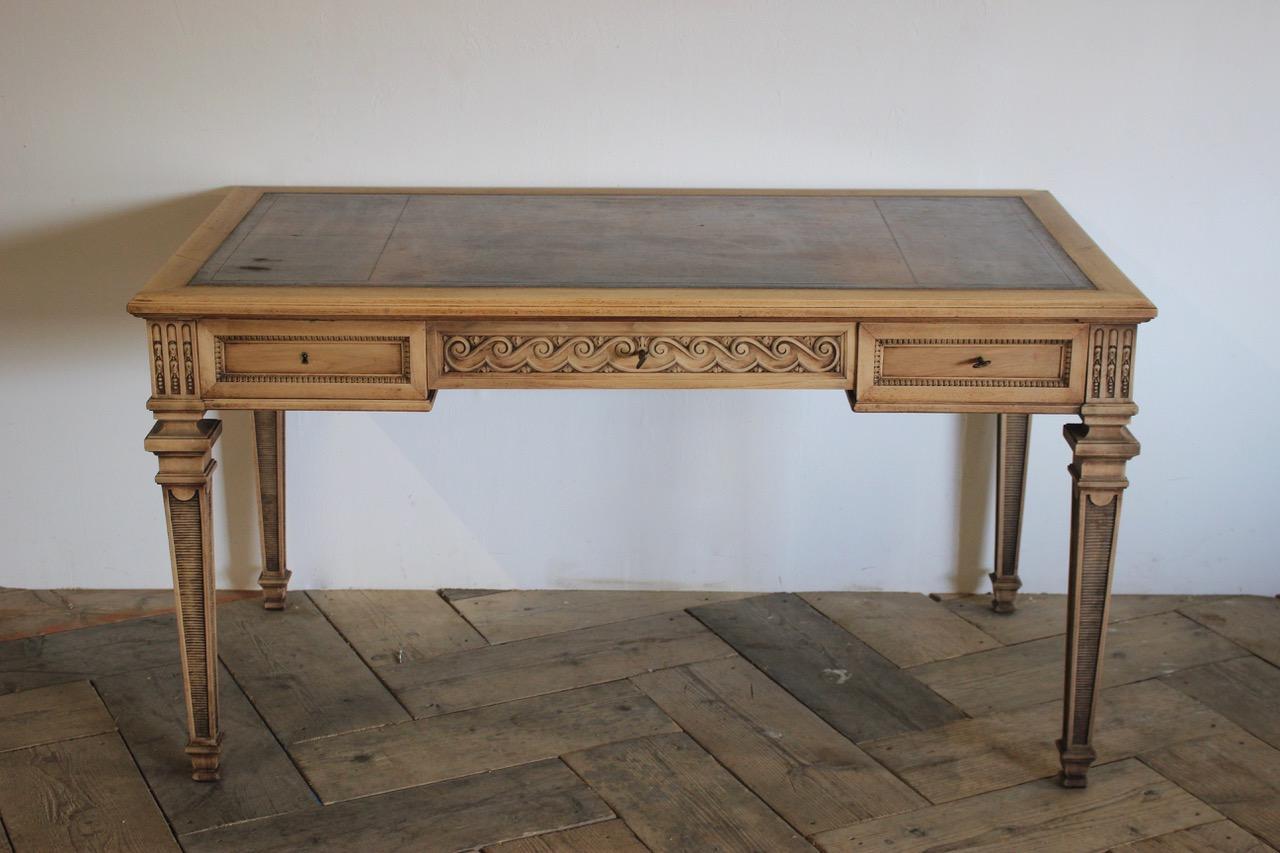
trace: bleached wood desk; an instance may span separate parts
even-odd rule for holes
[[[155,424],[144,445],[158,456],[174,573],[194,779],[217,779],[220,747],[210,485],[220,421],[202,418],[207,409],[253,409],[265,569],[260,579],[267,609],[282,609],[290,573],[285,563],[284,410],[430,410],[440,388],[828,388],[844,390],[855,412],[992,412],[999,416],[994,608],[1013,611],[1030,413],[1078,413],[1083,421],[1064,430],[1073,454],[1065,699],[1060,750],[1064,785],[1083,786],[1094,755],[1091,743],[1125,466],[1140,448],[1126,427],[1136,410],[1132,392],[1135,327],[1157,312],[1046,192],[556,191],[235,189],[127,307],[145,320]]]

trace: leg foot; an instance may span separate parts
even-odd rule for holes
[[[1096,753],[1091,747],[1085,746],[1065,747],[1063,742],[1060,738],[1057,742],[1062,770],[1059,779],[1063,788],[1083,788],[1088,786],[1087,774],[1090,767],[1096,758]]]
[[[286,565],[285,494],[285,426],[284,411],[254,411],[255,440],[254,450],[258,487],[262,553],[264,569],[259,578],[259,584],[263,590],[263,605],[265,609],[279,611],[285,608],[288,582],[291,574]]]
[[[1025,489],[1027,453],[1031,416],[1026,414],[1001,414],[997,415],[996,496],[994,571],[990,574],[993,592],[992,607],[996,613],[1012,613],[1015,609],[1015,596],[1022,583],[1018,575],[1018,558]]]
[[[193,770],[192,777],[193,781],[206,782],[217,781],[220,777],[219,768],[222,736],[220,732],[215,739],[199,739],[189,742],[185,750],[191,761]]]

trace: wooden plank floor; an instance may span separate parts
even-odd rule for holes
[[[1280,600],[1258,597],[1116,596],[1097,740],[1099,761],[1084,792],[1055,785],[1064,602],[1060,596],[1026,596],[1016,614],[993,615],[985,597],[833,592],[790,594],[470,590],[295,592],[285,613],[267,612],[242,594],[226,594],[219,605],[225,745],[222,782],[201,785],[188,779],[175,629],[167,592],[0,590],[0,853],[55,850],[344,851],[499,851],[503,853],[842,850],[1267,851],[1280,844]]]

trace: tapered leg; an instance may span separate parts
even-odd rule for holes
[[[188,743],[186,749],[193,766],[192,778],[198,781],[218,780],[222,734],[218,724],[217,655],[211,490],[214,462],[211,452],[222,428],[219,420],[200,420],[190,416],[157,421],[147,438],[144,447],[158,456],[159,470],[156,480],[162,488],[169,537],[188,722]]]
[[[262,548],[264,567],[259,579],[264,595],[264,608],[270,610],[284,610],[290,573],[286,565],[285,499],[285,424],[283,411],[254,411],[255,441],[255,464],[258,482]]]
[[[1026,477],[1026,467],[1031,415],[1025,414],[1010,414],[1001,413],[997,417],[995,548],[994,570],[990,575],[993,591],[992,608],[999,613],[1012,613],[1015,608],[1015,597],[1021,583],[1018,573],[1018,560]]]
[[[1074,456],[1069,470],[1073,478],[1064,705],[1062,735],[1058,743],[1062,769],[1062,784],[1067,787],[1085,787],[1088,771],[1096,756],[1092,743],[1094,718],[1100,685],[1122,495],[1128,484],[1124,474],[1126,462],[1139,453],[1139,445],[1124,425],[1129,419],[1124,415],[1103,414],[1085,417],[1085,423],[1066,425],[1064,432]]]

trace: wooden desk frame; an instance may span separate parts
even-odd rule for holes
[[[1092,739],[1126,462],[1140,451],[1126,425],[1137,411],[1132,393],[1136,326],[1157,311],[1045,191],[516,190],[400,189],[398,193],[728,195],[1019,196],[1095,287],[1091,289],[1013,290],[505,287],[187,286],[190,280],[268,189],[236,188],[129,304],[129,312],[145,319],[154,423],[144,447],[157,455],[170,541],[189,726],[187,748],[196,781],[218,779],[220,751],[211,497],[212,451],[222,424],[203,417],[208,409],[253,409],[264,567],[260,580],[267,609],[283,609],[290,572],[285,558],[285,410],[430,411],[439,388],[842,388],[856,412],[989,412],[998,414],[994,610],[1013,612],[1031,413],[1078,413],[1082,422],[1064,428],[1073,457],[1064,713],[1059,748],[1064,786],[1083,787],[1095,754]],[[288,188],[289,192],[381,192],[385,189]]]

